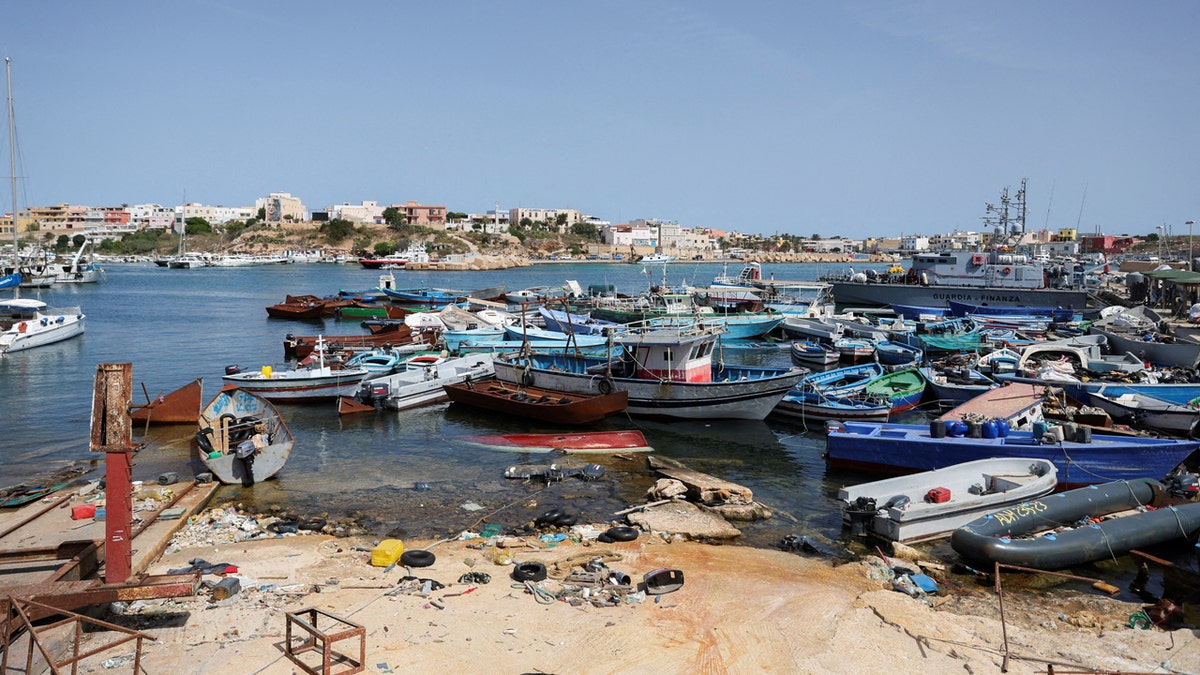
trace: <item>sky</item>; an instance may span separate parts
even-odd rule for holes
[[[63,203],[102,206],[133,204],[250,206],[271,192],[289,192],[314,211],[339,203],[414,201],[469,213],[515,208],[570,208],[618,224],[643,217],[750,233],[866,237],[983,229],[984,207],[1028,178],[1028,227],[1139,235],[1162,228],[1181,235],[1200,214],[1200,5],[1190,0],[1139,3],[1092,0],[977,2],[660,1],[550,2],[455,2],[219,0],[50,1],[9,3],[0,27],[0,55],[11,59],[20,206]],[[0,208],[11,211],[6,120]]]

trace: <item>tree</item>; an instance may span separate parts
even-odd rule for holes
[[[376,255],[381,256],[385,256],[394,253],[396,250],[396,244],[389,242],[379,242],[374,244],[373,249]]]
[[[325,235],[329,243],[336,245],[354,233],[354,225],[350,221],[340,218],[336,218],[322,224],[319,228],[319,232]]]
[[[54,250],[58,252],[62,252],[66,250],[69,244],[70,240],[67,235],[63,234],[58,236],[54,245]]]
[[[558,213],[555,217],[554,223],[561,232],[564,229],[568,221],[568,217],[566,213]]]
[[[71,239],[72,245],[75,249],[79,249],[84,243],[87,239],[85,235],[81,234],[75,234]]]
[[[212,228],[208,221],[201,217],[188,217],[185,222],[185,228],[186,234],[192,235],[212,232]]]
[[[572,233],[579,236],[584,237],[589,240],[599,241],[599,228],[593,223],[580,222],[572,225]]]
[[[266,221],[266,211],[265,207],[261,207],[257,210],[256,219],[259,221]]]
[[[383,219],[390,229],[396,230],[407,223],[407,218],[401,210],[394,206],[385,208],[382,214]]]

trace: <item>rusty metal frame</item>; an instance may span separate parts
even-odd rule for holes
[[[349,675],[363,671],[365,667],[365,627],[326,611],[316,608],[309,608],[298,612],[286,612],[285,653],[296,666],[310,675]],[[333,644],[338,641],[349,639],[358,637],[358,658],[356,663],[352,656],[334,650]],[[299,655],[311,651],[317,651],[318,645],[321,653],[321,665],[319,670],[308,665],[301,660]],[[323,632],[317,628],[317,617],[324,617],[333,621],[336,626],[349,627],[333,632]],[[331,671],[334,655],[354,665],[335,673]],[[293,626],[306,634],[293,638]]]
[[[31,673],[36,649],[46,662],[51,672],[57,675],[61,673],[64,666],[71,665],[71,674],[76,674],[81,661],[132,641],[136,641],[132,671],[135,675],[140,671],[143,640],[157,640],[152,635],[74,613],[65,611],[24,598],[16,598],[10,595],[0,599],[0,604],[5,608],[0,655],[0,673],[8,673],[8,662],[12,645],[12,637],[23,629],[29,636],[28,649],[25,658],[24,673]],[[40,639],[40,635],[65,626],[71,626],[74,634],[72,653],[68,659],[57,662]],[[122,634],[118,640],[81,652],[80,647],[86,625],[91,625]],[[34,626],[35,616],[65,614],[67,618],[50,624]]]

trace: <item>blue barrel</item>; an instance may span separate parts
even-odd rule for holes
[[[982,425],[982,437],[986,439],[994,439],[998,437],[998,431],[996,421],[984,421]]]
[[[1047,425],[1044,421],[1033,422],[1032,429],[1032,436],[1035,440],[1039,440],[1043,438],[1047,431]]]
[[[1007,420],[1001,419],[995,420],[997,431],[997,437],[1004,438],[1008,436],[1010,430],[1010,426]]]

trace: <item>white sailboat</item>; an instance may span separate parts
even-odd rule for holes
[[[20,284],[14,287],[14,298],[0,303],[0,354],[28,349],[57,342],[81,335],[84,331],[84,315],[80,308],[52,309],[40,300],[20,298]],[[11,59],[6,58],[7,95],[9,128],[10,168],[12,195],[14,267],[19,267],[19,236],[17,224],[17,202],[14,113],[11,76]]]

